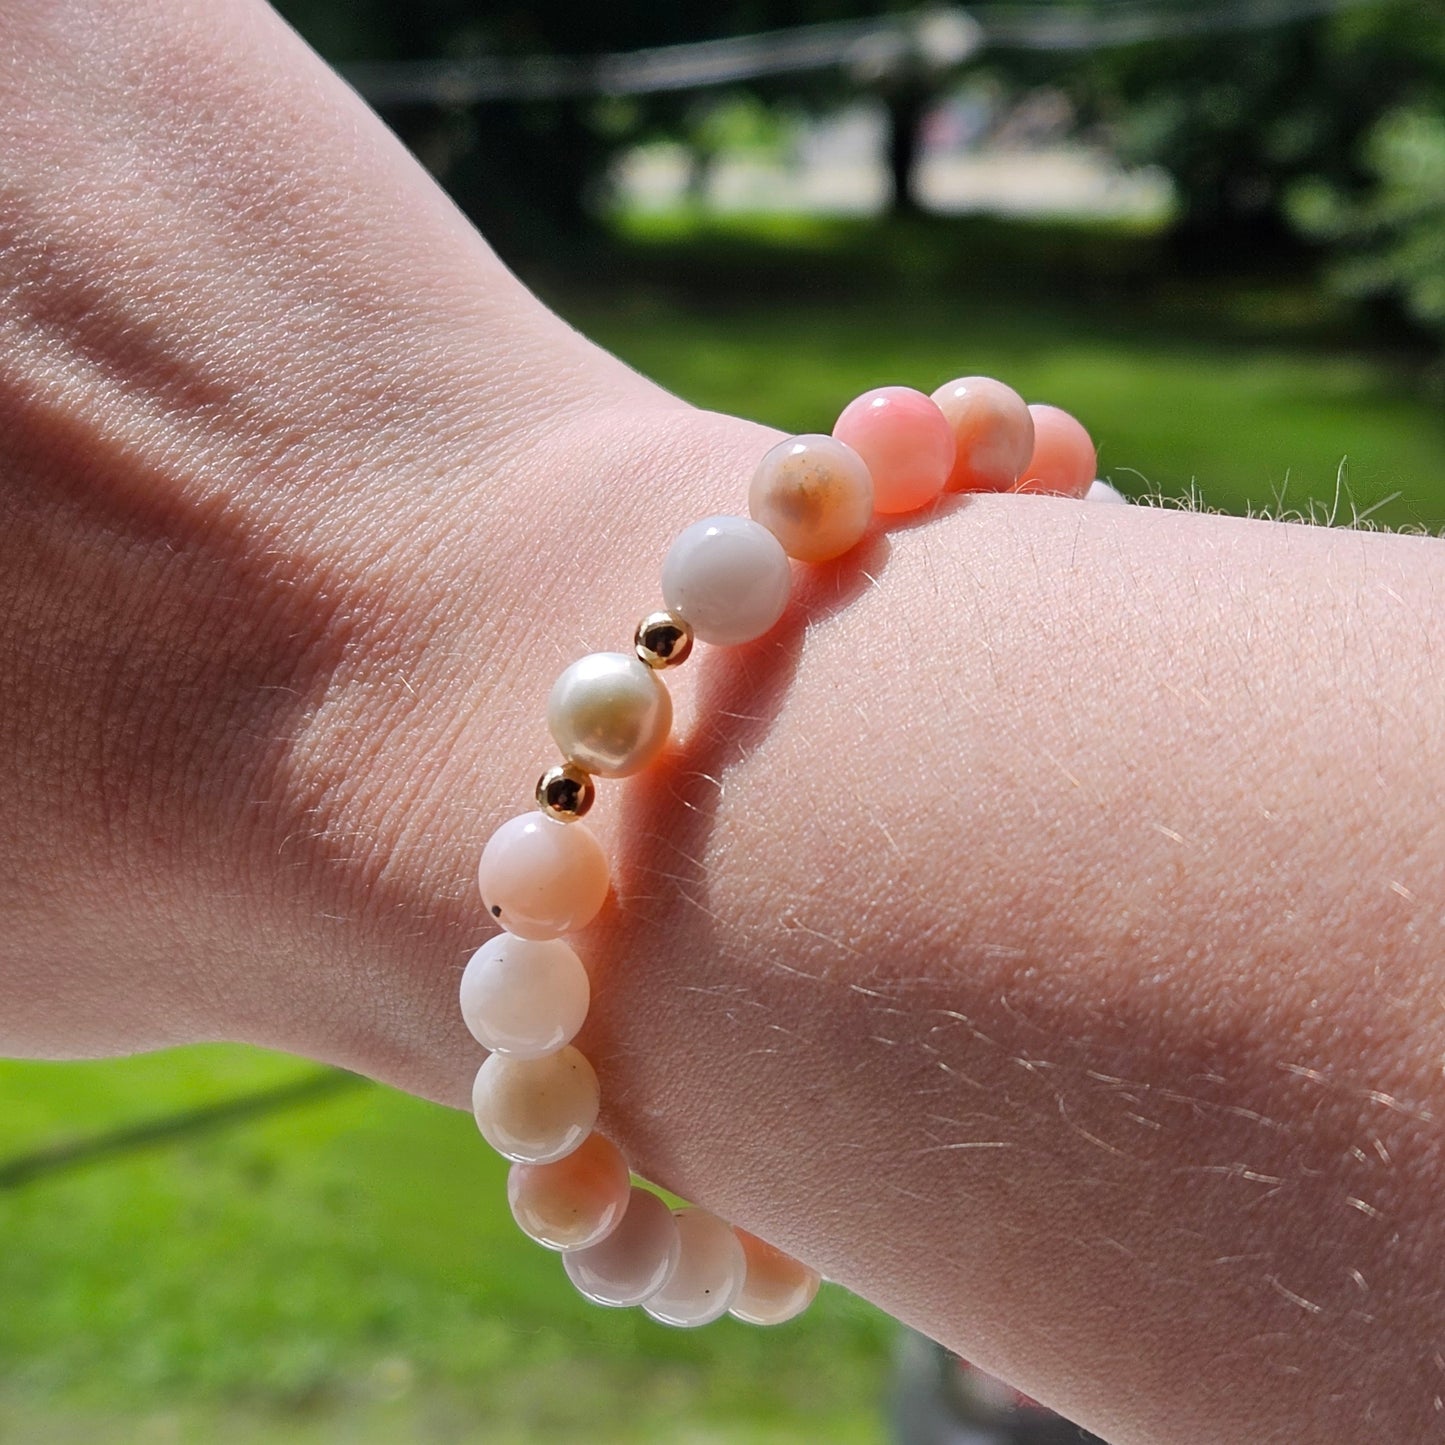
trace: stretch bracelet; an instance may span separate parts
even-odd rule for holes
[[[526,1235],[562,1254],[565,1271],[581,1294],[603,1306],[635,1306],[667,1325],[697,1327],[728,1313],[754,1324],[778,1324],[805,1310],[820,1286],[818,1272],[699,1207],[669,1208],[657,1194],[635,1183],[615,1143],[596,1132],[600,1085],[591,1063],[572,1045],[590,1004],[589,972],[563,936],[582,930],[600,910],[610,887],[608,859],[582,819],[594,802],[596,777],[623,778],[646,768],[667,742],[674,709],[661,673],[686,661],[696,641],[724,647],[757,640],[781,618],[790,597],[793,561],[816,564],[842,556],[862,539],[876,516],[914,512],[948,491],[1022,491],[1124,500],[1096,476],[1096,450],[1081,423],[1055,407],[1027,406],[1017,392],[987,377],[952,380],[930,396],[897,385],[867,392],[845,407],[831,434],[789,437],[764,455],[748,491],[749,516],[714,516],[692,524],[675,539],[661,566],[661,607],[638,623],[631,652],[596,652],[566,667],[551,690],[546,720],[563,758],[536,783],[536,809],[503,823],[486,843],[478,870],[486,912],[504,929],[472,955],[459,984],[462,1015],[473,1036],[490,1051],[474,1080],[473,1109],[482,1136],[512,1164],[507,1185],[512,1214]]]

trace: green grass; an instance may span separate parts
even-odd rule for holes
[[[369,1085],[267,1117],[52,1174],[0,1194],[0,1441],[349,1443],[482,1441],[877,1442],[893,1326],[837,1291],[804,1320],[768,1335],[725,1323],[692,1335],[665,1331],[637,1315],[586,1308],[568,1290],[555,1259],[519,1240],[504,1209],[502,1167],[477,1141],[469,1120]],[[1102,470],[1129,492],[1189,496],[1219,508],[1371,509],[1390,524],[1445,527],[1445,419],[1408,360],[1356,339],[1352,320],[1296,275],[1240,279],[1171,276],[1148,232],[988,223],[891,228],[798,220],[710,227],[659,218],[627,228],[610,276],[549,289],[565,315],[604,344],[687,399],[798,430],[827,428],[844,398],[886,380],[930,387],[962,371],[993,373],[1084,416],[1101,445]],[[304,1073],[306,1065],[246,1050],[209,1048],[99,1065],[0,1064],[0,1163],[41,1147],[273,1085]]]
[[[1383,350],[1351,314],[1322,296],[1305,273],[1253,278],[1203,277],[1182,281],[1163,265],[1155,239],[1137,231],[979,221],[885,229],[853,222],[769,221],[760,238],[739,223],[702,229],[650,218],[627,227],[626,270],[606,292],[554,289],[552,299],[581,329],[687,400],[795,430],[828,430],[843,400],[868,386],[897,381],[929,390],[954,375],[997,374],[1031,399],[1052,401],[1080,414],[1099,443],[1101,472],[1134,497],[1188,499],[1225,511],[1296,511],[1343,523],[1362,512],[1381,526],[1439,529],[1445,525],[1445,409],[1427,387],[1417,357]]]
[[[247,1440],[450,1441],[568,1440],[761,1442],[806,1437],[872,1442],[892,1327],[874,1312],[836,1291],[810,1318],[768,1336],[728,1322],[694,1334],[664,1330],[637,1312],[600,1312],[571,1294],[555,1257],[524,1243],[506,1214],[503,1165],[478,1143],[470,1119],[367,1084],[250,1124],[64,1171],[0,1194],[0,1440]],[[0,1158],[275,1083],[306,1072],[299,1063],[242,1049],[206,1048],[119,1062],[78,1065],[0,1064]]]

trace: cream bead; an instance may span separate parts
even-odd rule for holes
[[[676,1267],[681,1247],[679,1230],[672,1211],[657,1195],[636,1185],[631,1190],[623,1219],[600,1244],[564,1254],[563,1264],[570,1281],[583,1296],[598,1304],[611,1307],[627,1307],[641,1304],[665,1284]]]
[[[485,1060],[477,1074],[472,1093],[473,1112],[481,1134],[498,1153],[518,1163],[548,1163],[565,1157],[581,1144],[595,1124],[599,1107],[599,1086],[593,1067],[577,1049],[569,1045],[557,1052],[536,1059],[517,1059],[494,1053]]]
[[[851,447],[829,435],[809,434],[790,438],[774,446],[762,459],[750,485],[749,514],[776,536],[790,558],[814,564],[835,558],[852,549],[863,537],[871,521],[874,504],[874,484],[866,463]]]
[[[1102,502],[1108,504],[1126,504],[1128,499],[1109,483],[1101,479],[1095,479],[1089,486],[1084,499],[1089,502]]]
[[[662,1323],[683,1328],[698,1327],[718,1319],[733,1306],[742,1287],[746,1268],[743,1247],[731,1227],[711,1213],[697,1208],[685,1208],[674,1212],[682,1247],[676,1268],[665,1284],[643,1303],[647,1313]]]
[[[821,1281],[818,1273],[782,1251],[751,1234],[739,1229],[735,1230],[745,1256],[745,1275],[741,1289],[730,1310],[734,1317],[751,1324],[764,1326],[782,1323],[804,1312],[816,1295]]]
[[[552,688],[547,705],[547,724],[562,754],[592,774],[615,779],[635,773],[652,761],[666,743],[673,715],[670,693],[655,670],[634,655],[601,651],[579,659],[562,672]]]
[[[556,1051],[571,1041],[585,1020],[590,1000],[590,978],[574,950],[560,939],[538,941],[522,939],[505,933],[491,939],[473,954],[463,973],[459,991],[462,1016],[473,1035],[488,1050],[520,1058],[536,1058]]]
[[[486,911],[511,934],[530,940],[552,939],[582,928],[595,916],[605,900],[609,885],[608,863],[599,843],[583,822],[561,822],[534,811],[508,820],[493,833],[482,853],[477,877]]]
[[[628,1204],[630,1180],[628,1165],[617,1147],[600,1134],[592,1133],[571,1153],[556,1162],[541,1164],[514,1164],[508,1174],[508,1200],[515,1221],[529,1237],[548,1248],[563,1251],[586,1248],[602,1241],[619,1225]]]
[[[661,587],[666,608],[688,622],[698,639],[723,647],[746,643],[763,635],[778,621],[786,607],[791,589],[791,567],[781,542],[760,523],[744,517],[714,516],[690,525],[676,538],[663,561]]]

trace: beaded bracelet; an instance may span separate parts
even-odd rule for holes
[[[966,377],[947,383],[930,397],[903,386],[871,390],[848,404],[830,435],[797,435],[774,446],[762,459],[748,493],[750,517],[713,516],[684,529],[667,552],[660,575],[663,608],[642,618],[630,653],[594,652],[566,668],[551,689],[546,720],[563,757],[536,784],[537,810],[502,823],[486,844],[478,871],[485,909],[505,931],[484,944],[467,963],[460,985],[461,1014],[473,1035],[491,1052],[476,1075],[472,1105],[483,1138],[511,1162],[507,1195],[516,1222],[532,1239],[562,1254],[565,1271],[582,1295],[607,1307],[639,1305],[657,1321],[686,1328],[727,1314],[755,1324],[781,1323],[806,1309],[820,1286],[818,1272],[701,1208],[670,1209],[655,1193],[632,1183],[629,1166],[614,1143],[593,1129],[599,1113],[599,1081],[589,1061],[571,1044],[591,1003],[588,972],[562,936],[584,928],[601,908],[610,887],[608,860],[582,819],[595,801],[594,777],[623,778],[643,769],[664,748],[672,722],[672,701],[660,673],[687,660],[695,641],[726,647],[760,638],[781,618],[790,596],[793,560],[813,564],[842,556],[861,540],[876,514],[903,514],[925,506],[945,491],[1017,491],[1124,500],[1095,476],[1095,449],[1084,427],[1057,407],[1027,406],[1015,391],[990,378]]]

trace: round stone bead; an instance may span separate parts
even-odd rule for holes
[[[1126,504],[1128,499],[1110,484],[1102,479],[1095,479],[1090,485],[1085,495],[1085,500],[1091,502],[1102,502],[1112,504]]]
[[[865,461],[874,482],[874,508],[882,514],[906,513],[926,505],[940,494],[953,468],[956,446],[952,428],[935,401],[909,387],[889,386],[864,393],[846,406],[833,428],[833,436],[853,449]]]
[[[781,543],[766,527],[746,517],[714,516],[692,524],[677,537],[665,557],[660,580],[665,606],[688,623],[698,638],[715,645],[728,646],[750,642],[769,631],[785,611],[791,589],[791,566]]]
[[[503,933],[492,938],[473,954],[462,975],[459,992],[462,1017],[475,1038],[488,1050],[520,1058],[536,1058],[555,1052],[570,1042],[584,1022],[590,1001],[590,980],[576,952],[561,939],[534,941]]]
[[[676,1268],[666,1283],[643,1303],[646,1312],[661,1323],[686,1328],[701,1326],[719,1318],[733,1306],[742,1287],[746,1268],[742,1245],[732,1228],[714,1215],[702,1209],[686,1208],[674,1212],[682,1247]]]
[[[818,1273],[770,1244],[742,1230],[735,1230],[746,1260],[744,1281],[730,1312],[737,1318],[751,1324],[764,1326],[782,1323],[802,1313],[816,1296],[821,1281]]]
[[[1033,453],[1034,422],[1026,402],[1017,392],[993,378],[969,376],[949,381],[931,395],[949,423],[956,442],[956,458],[946,485],[949,491],[1007,491],[1014,486]]]
[[[533,811],[503,823],[486,843],[479,865],[478,880],[483,901],[489,914],[510,933],[528,940],[552,939],[586,926],[601,908],[609,888],[609,871],[604,850],[582,822],[562,822]]]
[[[831,436],[809,433],[787,439],[773,447],[761,461],[749,488],[750,516],[776,536],[790,557],[808,563],[827,561],[846,553],[862,539],[872,519],[875,489],[868,467],[852,448]]]
[[[543,1164],[561,1159],[578,1147],[594,1127],[599,1109],[599,1086],[593,1067],[575,1047],[569,1046],[541,1058],[519,1059],[495,1053],[486,1058],[476,1077],[472,1095],[473,1111],[481,1134],[496,1151],[514,1162]]]
[[[561,1251],[587,1248],[605,1239],[617,1226],[626,1211],[631,1186],[628,1165],[619,1150],[607,1138],[593,1132],[568,1156],[546,1164],[514,1164],[508,1174],[508,1200],[515,1221],[530,1238],[550,1249]]]
[[[678,1227],[671,1210],[655,1193],[633,1185],[622,1220],[601,1243],[564,1254],[564,1269],[576,1289],[592,1302],[609,1307],[628,1307],[643,1303],[668,1281],[678,1262],[681,1245]]]
[[[1033,492],[1080,498],[1086,494],[1095,478],[1097,465],[1095,448],[1085,428],[1069,413],[1051,405],[1034,404],[1029,407],[1035,430],[1033,451],[1016,487],[1018,492]]]
[[[669,690],[655,671],[634,654],[602,652],[583,657],[566,668],[555,681],[547,705],[548,726],[562,754],[591,774],[614,778],[629,776],[651,763],[666,743],[674,714]]]

